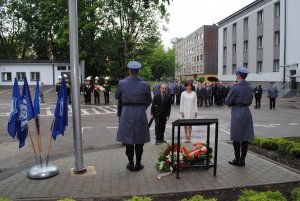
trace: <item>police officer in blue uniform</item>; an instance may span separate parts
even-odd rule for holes
[[[247,153],[248,147],[248,141],[253,140],[254,136],[253,122],[251,113],[249,107],[252,103],[253,95],[253,88],[251,84],[245,81],[248,74],[248,70],[243,67],[238,67],[236,71],[236,75],[238,82],[234,84],[231,88],[231,90],[225,100],[225,104],[231,107],[231,125],[230,138],[233,142],[234,152],[236,158],[230,161],[229,160],[229,164],[237,166],[245,166],[245,158]]]
[[[119,141],[126,145],[126,153],[129,162],[126,167],[129,171],[137,171],[142,170],[144,166],[141,162],[143,152],[143,148],[144,144],[150,141],[150,134],[149,130],[147,117],[146,113],[146,109],[150,106],[152,100],[151,95],[150,85],[148,83],[138,76],[141,65],[138,61],[132,61],[127,64],[127,66],[129,69],[129,74],[130,76],[120,81],[118,85],[117,89],[115,93],[115,98],[122,102],[122,107],[121,112],[120,121],[117,134],[117,141]],[[136,156],[136,162],[134,166],[134,151]]]

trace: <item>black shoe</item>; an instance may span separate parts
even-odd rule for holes
[[[135,166],[135,170],[134,168],[135,171],[139,171],[143,169],[144,167],[145,166],[141,163],[137,163]]]
[[[236,166],[241,166],[241,164],[240,159],[234,159],[230,161],[229,160],[229,164]]]
[[[245,158],[241,158],[240,162],[240,166],[245,166]]]
[[[161,143],[168,143],[164,140],[162,140]]]
[[[134,164],[132,163],[128,163],[126,167],[129,171],[134,171]]]
[[[157,145],[161,144],[161,141],[158,141],[158,140],[154,143]]]

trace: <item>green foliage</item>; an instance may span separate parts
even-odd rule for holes
[[[193,196],[193,197],[189,199],[185,198],[181,201],[217,201],[217,199],[213,198],[209,199],[205,199],[204,197],[200,195],[195,195],[197,196]]]
[[[9,199],[0,197],[0,201],[12,201]]]
[[[86,75],[99,76],[109,76],[116,79],[127,76],[127,71],[126,64],[131,60],[136,60],[139,56],[141,63],[145,57],[153,48],[158,46],[160,37],[160,25],[168,21],[168,14],[166,8],[170,1],[146,0],[141,1],[129,0],[121,0],[117,1],[105,0],[88,0],[90,1],[79,0],[77,4],[78,12],[78,29],[79,51],[80,59],[86,61]],[[58,0],[45,0],[41,1],[27,0],[11,0],[7,1],[0,1],[0,59],[8,59],[69,60],[69,30],[68,7],[68,1]],[[152,66],[143,66],[142,75],[145,79],[151,79]],[[164,71],[172,73],[168,66],[164,66]],[[170,60],[167,54],[167,60]]]
[[[286,198],[282,196],[282,194],[278,191],[274,192],[270,191],[264,192],[257,192],[253,190],[243,190],[242,193],[242,195],[240,195],[238,201],[286,201]]]
[[[77,201],[75,200],[70,198],[66,198],[64,199],[60,199],[56,201]]]
[[[205,80],[205,78],[203,77],[199,77],[198,81],[201,83],[203,83]]]
[[[286,139],[278,137],[272,138],[265,138],[257,136],[256,137],[255,135],[254,140],[251,141],[251,144],[257,145],[263,148],[269,149],[278,151],[278,152],[288,156],[299,157],[300,157],[300,142],[292,140],[293,139]]]
[[[291,195],[292,201],[300,201],[300,187],[298,187],[294,189],[293,190],[291,193]]]
[[[127,200],[124,201],[151,201],[153,200],[149,197],[135,196],[133,196],[133,197]]]

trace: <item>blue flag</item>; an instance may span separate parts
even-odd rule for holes
[[[7,130],[10,135],[11,135],[14,139],[16,135],[18,130],[19,124],[19,120],[18,122],[20,111],[20,101],[21,97],[18,84],[17,79],[15,78],[12,95],[11,104],[10,114],[8,122],[8,126]]]
[[[39,80],[37,80],[36,88],[35,92],[34,105],[33,110],[34,108],[34,114],[37,131],[38,136],[40,133],[39,121],[40,107],[40,93]]]
[[[22,94],[20,105],[20,114],[19,116],[20,126],[18,130],[17,138],[19,139],[19,148],[21,148],[25,145],[25,141],[27,137],[28,133],[28,121],[30,121],[34,116],[34,112],[31,97],[30,93],[29,88],[26,77],[24,78],[24,82]]]
[[[67,94],[66,83],[64,79],[63,78],[62,83],[59,92],[59,93],[55,110],[54,116],[55,118],[53,123],[52,124],[52,136],[54,140],[56,140],[56,136],[60,134],[64,135],[64,132],[68,123],[68,111]]]

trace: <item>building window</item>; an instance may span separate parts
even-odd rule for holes
[[[199,55],[197,55],[197,62],[199,62]]]
[[[12,76],[11,72],[2,72],[2,80],[3,82],[7,82],[12,81]]]
[[[227,73],[227,69],[225,64],[223,67],[223,75],[226,75]]]
[[[232,29],[233,35],[236,35],[237,31],[237,25],[238,24],[234,23]]]
[[[257,67],[256,72],[258,73],[262,73],[262,61],[258,61],[257,63]]]
[[[200,57],[200,61],[204,60],[203,59],[203,55],[201,53]]]
[[[17,72],[16,75],[17,80],[19,81],[23,81],[26,75],[26,73],[24,72]]]
[[[236,74],[236,64],[233,64],[232,67],[232,74]]]
[[[257,14],[257,19],[258,21],[257,20],[258,24],[263,23],[263,11],[259,11]]]
[[[200,48],[202,51],[203,47],[203,43],[200,44]]]
[[[248,40],[244,41],[244,49],[243,47],[244,51],[244,52],[248,52]]]
[[[227,28],[224,28],[223,31],[223,39],[226,40],[227,38]]]
[[[243,63],[243,66],[246,68],[248,68],[248,63]]]
[[[263,48],[263,36],[259,36],[257,42],[258,49],[259,48]]]
[[[281,32],[277,31],[274,33],[274,45],[276,46],[280,44],[280,33]]]
[[[276,3],[275,3],[274,7],[274,11],[275,17],[279,17],[280,15],[280,3],[278,2]]]
[[[57,70],[66,70],[66,66],[57,66]]]
[[[227,55],[227,47],[223,47],[223,56],[226,57]]]
[[[232,48],[232,54],[236,54],[236,44],[233,44],[233,48],[232,46],[233,50]]]
[[[70,70],[70,66],[68,66],[68,70]]]
[[[274,60],[274,72],[279,72],[279,59],[275,59],[277,60]]]
[[[200,34],[200,39],[203,39],[203,33]]]
[[[244,30],[248,30],[248,17],[246,18],[244,18]]]
[[[31,72],[30,75],[31,82],[32,81],[40,80],[40,72]]]

